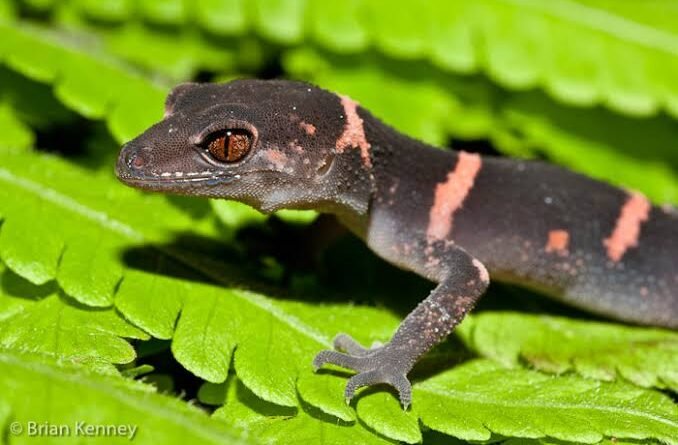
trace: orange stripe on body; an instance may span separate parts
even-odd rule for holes
[[[545,247],[545,252],[550,253],[555,252],[562,255],[566,255],[568,251],[569,241],[569,232],[565,230],[560,229],[549,231],[547,243]]]
[[[606,248],[608,258],[614,262],[619,262],[629,248],[636,247],[640,236],[641,226],[644,222],[648,220],[651,206],[648,200],[641,194],[637,192],[632,192],[626,202],[622,207],[614,229],[611,235],[602,242]]]
[[[453,171],[448,174],[446,180],[436,185],[433,204],[430,210],[427,237],[429,242],[446,239],[452,230],[454,213],[460,208],[473,187],[475,179],[482,166],[482,161],[480,155],[463,152],[459,152],[458,161]]]
[[[346,119],[343,133],[336,142],[336,150],[341,153],[348,148],[360,148],[362,162],[368,169],[372,167],[370,156],[370,152],[371,144],[367,141],[363,125],[363,119],[359,116],[357,111],[358,103],[354,101],[347,96],[340,96],[341,103],[344,109]]]

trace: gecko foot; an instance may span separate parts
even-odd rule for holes
[[[317,354],[313,361],[313,366],[316,371],[325,364],[332,364],[358,372],[348,380],[345,390],[345,398],[348,404],[358,388],[383,383],[388,384],[397,390],[401,404],[406,410],[411,402],[411,385],[406,376],[409,369],[402,354],[388,345],[381,346],[368,349],[362,346],[346,334],[339,334],[334,341],[334,347],[339,351],[325,350]]]

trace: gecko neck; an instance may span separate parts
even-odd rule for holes
[[[375,213],[375,209],[383,208],[395,199],[408,195],[407,190],[415,191],[421,188],[419,182],[427,176],[426,169],[428,164],[422,161],[430,158],[435,159],[442,155],[449,161],[450,156],[457,156],[454,152],[444,151],[404,135],[385,124],[360,107],[359,112],[364,121],[364,129],[366,137],[370,144],[370,169],[365,169],[358,157],[354,159],[354,172],[360,172],[355,180],[369,185],[369,196],[361,199],[367,199],[368,211],[362,214],[358,214],[354,212],[334,212],[342,223],[360,238],[366,239],[372,217]]]

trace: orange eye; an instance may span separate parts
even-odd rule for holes
[[[238,129],[236,130],[228,130],[216,133],[208,138],[206,142],[208,151],[215,160],[222,162],[236,162],[244,158],[251,148],[252,142],[252,135],[245,130]]]

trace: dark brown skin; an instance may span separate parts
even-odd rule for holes
[[[185,84],[175,88],[166,101],[166,118],[123,147],[116,170],[119,178],[127,184],[147,190],[241,201],[267,213],[279,209],[313,209],[335,215],[383,259],[438,283],[431,293],[407,316],[387,345],[366,349],[344,333],[335,338],[336,351],[321,351],[314,360],[316,370],[327,362],[358,371],[347,383],[345,395],[349,401],[358,387],[387,382],[398,390],[403,406],[411,403],[411,387],[406,375],[421,356],[445,338],[473,307],[489,284],[489,276],[537,288],[562,301],[596,313],[639,324],[678,329],[678,218],[674,209],[653,207],[644,197],[546,164],[438,150],[399,134],[349,99],[306,84],[287,81],[240,80],[225,84]]]

